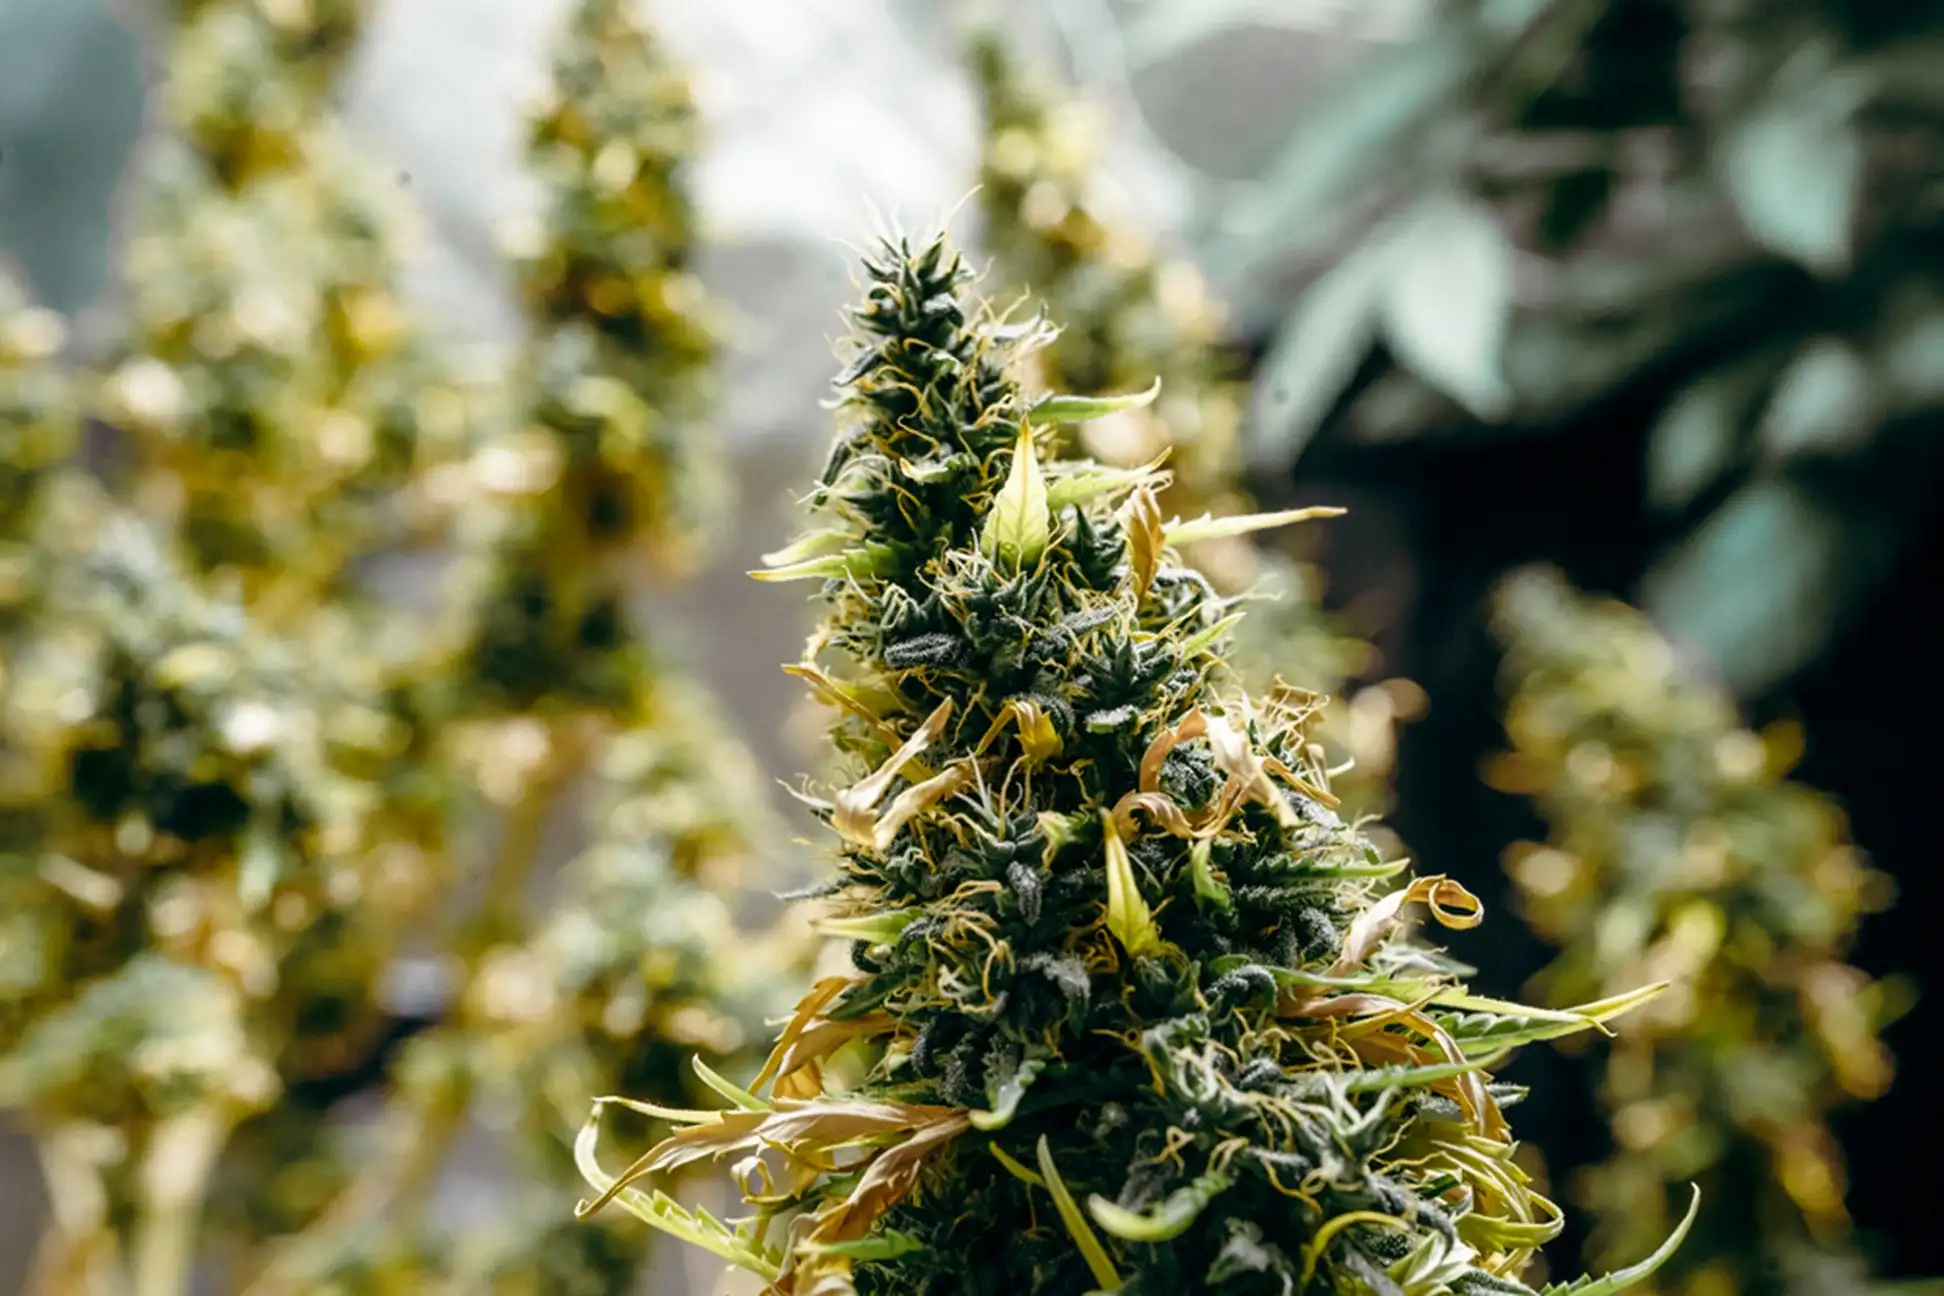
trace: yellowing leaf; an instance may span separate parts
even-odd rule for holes
[[[982,529],[981,548],[990,556],[1023,567],[1036,563],[1044,551],[1050,535],[1051,516],[1047,488],[1039,466],[1028,424],[1022,422],[1007,480],[995,498]]]
[[[846,918],[826,918],[817,920],[813,927],[819,934],[847,940],[862,940],[876,945],[894,941],[924,912],[921,908],[914,907],[882,913]]]
[[[1189,522],[1177,518],[1161,528],[1165,543],[1172,545],[1192,544],[1201,541],[1233,537],[1310,520],[1343,516],[1348,511],[1339,507],[1316,506],[1268,513],[1246,514],[1215,517],[1206,514]]]
[[[989,1150],[1002,1167],[1019,1180],[1035,1187],[1046,1187],[1046,1182],[1044,1178],[1004,1151],[995,1141],[989,1146]]]
[[[1112,818],[1125,839],[1139,832],[1137,813],[1145,813],[1152,822],[1170,834],[1181,837],[1195,837],[1195,828],[1177,802],[1165,792],[1128,792],[1113,807]]]
[[[874,846],[878,835],[877,804],[896,778],[942,734],[952,709],[952,701],[948,699],[939,705],[918,730],[873,774],[838,795],[832,817],[832,824],[841,837],[855,845]]]
[[[1159,505],[1151,487],[1143,485],[1135,490],[1123,506],[1119,514],[1126,540],[1136,600],[1143,599],[1158,569],[1164,543]]]
[[[772,1283],[782,1275],[783,1258],[776,1248],[759,1243],[716,1221],[705,1212],[686,1210],[660,1190],[641,1192],[607,1173],[599,1163],[598,1145],[602,1104],[597,1103],[575,1140],[573,1151],[577,1168],[603,1201],[611,1200],[648,1225],[711,1253]],[[585,1200],[576,1207],[577,1217],[591,1213],[593,1208]]]
[[[975,782],[976,774],[969,762],[958,762],[940,773],[910,787],[896,797],[874,824],[870,843],[880,852],[887,850],[905,824],[918,814],[944,801]]]
[[[1408,886],[1385,897],[1358,916],[1345,936],[1339,957],[1329,970],[1329,976],[1343,976],[1358,969],[1382,943],[1397,923],[1399,914],[1406,905],[1423,901],[1443,926],[1461,930],[1477,926],[1483,919],[1483,904],[1459,883],[1442,875],[1414,879]]]
[[[1245,713],[1239,726],[1222,714],[1205,714],[1203,724],[1216,765],[1228,776],[1217,821],[1246,801],[1253,799],[1263,805],[1285,826],[1296,827],[1301,823],[1298,814],[1276,787],[1271,776],[1271,766],[1254,747],[1247,736],[1248,719]],[[1305,787],[1305,791],[1314,798],[1317,790]]]
[[[1038,703],[1030,700],[1017,700],[1009,705],[1017,719],[1019,740],[1028,765],[1040,765],[1060,754],[1063,743],[1050,717]]]
[[[1028,766],[1036,768],[1059,754],[1063,748],[1063,742],[1050,718],[1038,703],[1030,699],[1018,698],[1009,701],[996,717],[975,751],[975,755],[982,755],[1010,724],[1016,727],[1023,756]]]
[[[750,1086],[751,1090],[759,1090],[769,1081],[786,1073],[787,1068],[794,1059],[793,1051],[801,1038],[821,1017],[823,1009],[856,982],[850,976],[828,976],[818,980],[797,1005],[775,1044],[764,1066]]]
[[[898,1112],[912,1132],[909,1138],[877,1154],[859,1177],[848,1196],[821,1212],[807,1240],[814,1245],[859,1239],[867,1235],[883,1215],[912,1192],[925,1163],[970,1127],[967,1112],[947,1108],[907,1107],[896,1104],[874,1104]]]
[[[1138,888],[1127,849],[1111,814],[1102,814],[1108,894],[1106,922],[1108,929],[1131,955],[1139,956],[1157,953],[1165,946],[1151,913]]]
[[[811,662],[782,666],[783,673],[805,680],[817,701],[856,716],[870,723],[886,741],[887,748],[896,742],[895,734],[883,718],[886,713],[893,711],[901,704],[896,692],[879,685],[869,685],[837,680]],[[929,774],[920,762],[909,762],[908,769],[920,778]]]

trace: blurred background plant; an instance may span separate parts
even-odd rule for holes
[[[1507,578],[1497,602],[1497,629],[1505,642],[1510,748],[1488,767],[1493,787],[1531,799],[1550,829],[1545,843],[1519,842],[1506,858],[1526,918],[1560,953],[1533,987],[1544,1003],[1563,1007],[1650,980],[1670,983],[1668,992],[1621,1024],[1604,1066],[1600,1097],[1615,1136],[1611,1156],[1581,1175],[1580,1198],[1597,1216],[1594,1257],[1626,1257],[1652,1245],[1680,1215],[1687,1183],[1701,1182],[1705,1200],[1695,1233],[1653,1284],[1684,1296],[1864,1290],[1862,1264],[1847,1251],[1846,1170],[1827,1118],[1840,1104],[1878,1099],[1890,1085],[1894,1064],[1877,1031],[1906,1006],[1907,987],[1876,982],[1843,962],[1864,915],[1890,902],[1889,880],[1863,864],[1840,809],[1819,792],[1785,778],[1804,742],[1799,726],[1779,722],[1759,734],[1745,727],[1731,694],[1679,654],[1644,615],[1622,603],[1579,595],[1553,571],[1535,568]]]
[[[100,433],[84,460],[45,480],[77,415],[51,359],[62,338],[57,317],[5,300],[6,432],[7,502],[6,847],[8,1010],[0,1043],[0,1105],[16,1109],[39,1145],[55,1217],[34,1283],[45,1292],[183,1293],[201,1261],[225,1290],[276,1291],[630,1291],[642,1269],[639,1239],[569,1225],[569,1140],[592,1090],[686,1095],[689,1054],[731,1058],[763,1013],[767,945],[739,933],[728,901],[768,828],[755,771],[702,691],[665,671],[632,627],[628,604],[646,560],[674,566],[716,500],[703,488],[712,336],[693,275],[684,170],[696,140],[682,73],[613,0],[582,0],[559,38],[552,95],[533,118],[533,163],[547,203],[520,250],[534,327],[515,374],[499,385],[471,379],[397,297],[400,187],[339,135],[327,95],[359,10],[211,0],[176,14],[161,97],[168,129],[145,160],[124,267],[130,328],[99,378]],[[469,1120],[509,1128],[533,1186],[529,1201],[456,1229],[427,1212],[436,1175]],[[416,561],[449,589],[444,599],[387,600],[380,568]],[[347,1098],[379,1095],[385,1110],[365,1128],[337,1119]]]

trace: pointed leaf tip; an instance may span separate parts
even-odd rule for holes
[[[1131,468],[1118,468],[1089,464],[1051,481],[1048,486],[1049,509],[1056,514],[1067,507],[1148,484],[1159,486],[1164,475],[1160,469],[1171,453],[1172,447],[1164,449],[1145,464]]]
[[[981,532],[981,548],[990,556],[1024,567],[1037,562],[1049,542],[1051,517],[1047,487],[1039,465],[1028,423],[1022,421],[1008,478],[996,496]]]
[[[1180,545],[1215,539],[1227,538],[1312,520],[1340,517],[1348,511],[1334,506],[1314,506],[1266,513],[1245,514],[1216,517],[1206,514],[1187,522],[1178,518],[1164,525],[1163,534],[1167,544]]]
[[[1543,1289],[1541,1296],[1616,1296],[1648,1280],[1670,1260],[1684,1242],[1697,1218],[1702,1195],[1698,1187],[1693,1187],[1690,1205],[1683,1219],[1655,1252],[1636,1264],[1596,1279],[1588,1276],[1567,1284],[1552,1284]]]
[[[1029,408],[1028,416],[1031,421],[1043,424],[1085,422],[1107,417],[1119,412],[1146,407],[1154,402],[1161,390],[1161,379],[1157,376],[1149,388],[1139,393],[1087,396],[1055,393],[1043,396]]]
[[[774,583],[810,579],[837,579],[872,576],[886,569],[894,552],[889,546],[875,543],[867,543],[855,548],[809,557],[780,566],[749,571],[748,575],[755,580]]]
[[[1109,930],[1131,956],[1151,955],[1160,951],[1164,943],[1147,903],[1140,893],[1132,868],[1130,855],[1111,814],[1102,814],[1106,856],[1107,896],[1106,924]]]

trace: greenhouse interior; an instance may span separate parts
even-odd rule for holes
[[[1944,1],[1908,0],[0,0],[0,1296],[1944,1296],[1934,1155],[1944,1144],[1944,942],[1916,930],[1944,897],[1925,825],[1944,770],[1944,618],[1923,610],[1944,576]]]

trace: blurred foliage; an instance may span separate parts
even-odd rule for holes
[[[270,633],[232,601],[209,594],[172,559],[165,538],[112,506],[86,479],[65,476],[48,484],[37,556],[49,574],[27,621],[8,637],[4,719],[8,742],[4,813],[23,830],[6,843],[11,997],[0,1047],[0,1097],[41,1139],[60,1236],[42,1280],[53,1290],[95,1290],[102,1279],[81,1275],[112,1259],[118,1230],[128,1229],[127,1265],[163,1291],[187,1272],[200,1187],[233,1126],[276,1100],[294,1068],[358,1023],[310,1020],[300,1011],[346,991],[342,978],[293,987],[287,975],[333,942],[378,860],[376,788],[361,771],[384,759],[393,728],[309,643]]]
[[[1048,389],[1090,396],[1124,393],[1159,379],[1155,402],[1083,425],[1075,448],[1116,467],[1135,468],[1165,453],[1172,478],[1158,495],[1163,509],[1182,518],[1244,514],[1255,506],[1240,483],[1239,431],[1246,387],[1227,372],[1223,313],[1191,261],[1164,253],[1152,232],[1105,217],[1097,195],[1105,121],[1085,100],[1045,75],[1036,77],[999,29],[986,29],[973,36],[968,50],[985,124],[977,199],[997,293],[1016,289],[1061,326],[1056,338],[1029,358],[1035,381]],[[1337,773],[1332,787],[1355,811],[1379,815],[1388,809],[1396,720],[1413,718],[1421,698],[1407,681],[1387,681],[1335,698],[1375,666],[1374,650],[1321,608],[1321,572],[1267,542],[1230,535],[1198,542],[1186,555],[1222,595],[1250,606],[1237,629],[1236,661],[1261,685],[1278,676],[1332,698],[1317,729],[1322,740],[1353,765]]]
[[[0,267],[0,461],[8,469],[0,485],[0,631],[6,630],[40,583],[32,543],[43,486],[49,474],[72,453],[78,440],[78,418],[72,381],[56,362],[68,335],[65,322],[57,314],[32,303],[22,286]]]
[[[628,536],[656,550],[684,545],[721,512],[719,464],[686,429],[705,405],[704,372],[715,347],[709,310],[693,271],[694,213],[683,173],[698,149],[698,128],[686,76],[630,17],[633,5],[610,0],[582,4],[575,20],[578,37],[556,51],[550,95],[537,109],[530,131],[532,170],[545,187],[547,211],[510,240],[522,261],[524,296],[540,334],[533,362],[541,417],[558,441],[567,477],[574,479],[593,539]]]
[[[197,568],[238,580],[257,611],[276,621],[340,591],[355,559],[382,546],[411,514],[408,486],[442,480],[427,469],[458,458],[480,394],[466,390],[397,298],[398,246],[410,219],[395,177],[366,157],[329,111],[330,70],[349,39],[356,6],[342,0],[320,7],[209,0],[184,7],[168,45],[169,74],[158,95],[169,132],[145,161],[120,269],[127,284],[129,340],[103,382],[104,416],[132,439],[132,500],[178,538]]]
[[[680,1102],[699,1089],[691,1054],[729,1065],[768,1010],[772,971],[808,951],[740,934],[725,901],[770,830],[755,769],[700,691],[663,669],[632,626],[627,603],[645,565],[675,566],[715,506],[703,434],[712,334],[692,276],[685,168],[696,132],[683,78],[621,3],[583,0],[559,38],[554,97],[535,113],[532,154],[547,204],[520,257],[535,318],[530,343],[501,379],[473,377],[397,296],[402,193],[343,133],[328,110],[332,76],[355,37],[358,5],[209,0],[179,10],[161,99],[167,132],[142,172],[126,259],[128,331],[98,375],[56,367],[62,323],[7,287],[0,299],[0,592],[0,1105],[17,1109],[41,1146],[56,1214],[37,1290],[175,1296],[199,1261],[219,1262],[225,1291],[628,1291],[640,1269],[639,1239],[567,1221],[559,1189],[578,1178],[567,1150],[589,1092],[628,1090]],[[511,1130],[529,1190],[516,1210],[450,1227],[425,1209],[450,1141],[473,1119]],[[443,596],[386,603],[365,578],[374,562],[452,554]],[[372,1091],[384,1107],[370,1129],[347,1128],[331,1110],[344,1096]],[[70,460],[84,404],[105,422],[86,460]],[[565,833],[570,863],[543,876]]]
[[[1826,1124],[1834,1108],[1880,1096],[1892,1081],[1892,1059],[1876,1035],[1906,993],[1843,964],[1862,916],[1889,903],[1889,880],[1867,868],[1849,839],[1843,813],[1822,794],[1785,778],[1804,741],[1789,723],[1758,734],[1744,727],[1731,694],[1679,657],[1645,616],[1623,604],[1580,595],[1552,571],[1535,568],[1509,578],[1498,595],[1497,628],[1505,642],[1510,750],[1489,766],[1492,785],[1531,798],[1550,830],[1546,843],[1519,843],[1506,859],[1529,922],[1562,953],[1535,983],[1547,1003],[1564,1004],[1659,980],[1671,988],[1618,1026],[1601,1093],[1615,1136],[1612,1158],[1583,1175],[1583,1202],[1599,1216],[1591,1260],[1630,1256],[1665,1233],[1690,1182],[1702,1183],[1705,1202],[1689,1242],[1652,1286],[1673,1296],[1760,1296],[1864,1289],[1859,1263],[1843,1258],[1849,1230],[1841,1154]]]
[[[1263,530],[1311,516],[1304,511],[1163,523],[1155,469],[1118,470],[1062,452],[1057,426],[1125,412],[1145,398],[1026,397],[1014,375],[1053,329],[995,319],[966,289],[975,275],[942,239],[887,242],[867,258],[853,352],[837,383],[846,422],[810,500],[822,525],[770,560],[766,579],[817,581],[826,613],[796,671],[836,708],[828,739],[854,766],[852,786],[804,798],[838,837],[835,915],[822,929],[852,941],[851,968],[810,987],[750,1089],[716,1083],[722,1110],[676,1112],[618,1097],[600,1102],[580,1150],[598,1197],[761,1277],[778,1296],[928,1296],[1025,1291],[1408,1293],[1417,1296],[1531,1293],[1519,1274],[1561,1220],[1518,1167],[1503,1108],[1522,1095],[1484,1074],[1512,1046],[1589,1030],[1642,996],[1548,1014],[1468,993],[1459,966],[1405,932],[1404,907],[1423,902],[1445,926],[1475,926],[1479,903],[1447,877],[1409,880],[1338,816],[1310,733],[1315,695],[1285,687],[1251,699],[1225,669],[1229,605],[1176,557],[1199,533]],[[664,1191],[670,1173],[727,1159],[753,1217],[730,1224],[684,1208]],[[602,1110],[669,1115],[680,1128],[613,1177],[596,1156]],[[1679,1231],[1634,1271],[1547,1290],[1596,1296],[1633,1286],[1679,1244]]]
[[[1270,167],[1223,206],[1206,239],[1213,274],[1263,315],[1298,276],[1312,280],[1276,332],[1257,379],[1252,447],[1267,462],[1295,460],[1318,432],[1364,441],[1644,434],[1645,512],[1662,532],[1643,601],[1672,632],[1705,648],[1744,696],[1771,689],[1820,653],[1881,586],[1935,486],[1944,448],[1933,427],[1944,405],[1944,203],[1935,161],[1944,134],[1944,10],[1935,4],[1730,0],[1441,0],[1415,30],[1385,42],[1303,110]],[[1649,415],[1606,413],[1622,396]]]

